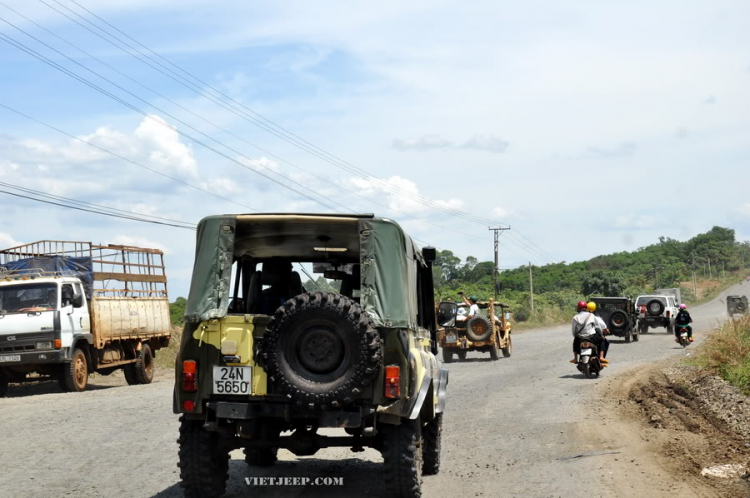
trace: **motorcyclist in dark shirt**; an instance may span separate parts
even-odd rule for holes
[[[683,328],[687,328],[689,341],[693,342],[692,330],[692,326],[689,324],[693,321],[690,313],[686,310],[687,306],[684,304],[680,304],[679,311],[676,316],[674,329],[675,331],[675,341],[679,343],[680,329]]]

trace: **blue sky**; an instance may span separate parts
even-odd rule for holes
[[[395,218],[419,239],[466,256],[491,259],[492,239],[487,227],[420,204],[403,192],[515,227],[503,235],[500,266],[577,260],[654,243],[661,234],[684,240],[715,225],[734,227],[742,239],[750,237],[750,139],[750,4],[737,1],[661,3],[557,2],[316,2],[78,1],[85,7],[199,79],[189,89],[106,42],[107,34],[87,22],[116,33],[69,0],[43,0],[103,36],[97,36],[37,0],[2,0],[8,6],[119,71],[113,71],[1,5],[0,16],[142,99],[138,100],[1,21],[0,31],[147,112],[148,118],[74,80],[0,40],[0,102],[156,170],[262,211],[328,211],[322,206],[258,175],[268,174],[325,203]],[[102,205],[191,222],[210,214],[247,210],[104,154],[0,108],[0,181]],[[4,216],[0,222],[0,246],[46,238],[141,244],[165,248],[173,297],[187,292],[194,245],[192,232],[73,212],[0,195]],[[209,86],[360,169],[388,181],[401,195],[313,156],[205,98]],[[230,160],[177,133],[174,128],[222,151]]]

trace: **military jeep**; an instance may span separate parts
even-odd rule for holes
[[[727,311],[730,317],[736,314],[746,314],[748,311],[748,299],[746,296],[732,295],[726,297]]]
[[[274,465],[281,447],[297,455],[311,455],[325,447],[377,448],[383,455],[388,497],[420,497],[422,475],[437,474],[440,463],[440,443],[448,373],[436,359],[437,344],[432,272],[435,249],[419,249],[394,221],[366,215],[263,214],[212,216],[199,223],[194,270],[185,316],[186,323],[176,363],[174,412],[180,414],[179,461],[181,484],[187,497],[218,497],[225,492],[230,450],[242,448],[249,468]],[[304,288],[296,269],[305,264],[335,283],[337,293]],[[319,435],[320,428],[341,428],[341,435]]]
[[[442,351],[443,362],[448,363],[453,361],[454,354],[462,361],[466,359],[467,353],[471,351],[488,352],[492,360],[499,360],[501,351],[504,357],[510,357],[512,353],[511,323],[509,319],[508,306],[503,304],[495,304],[491,298],[489,302],[476,302],[480,310],[480,315],[466,319],[459,311],[464,304],[445,301],[438,306],[438,341]],[[496,308],[500,309],[500,317],[496,316],[495,312]]]
[[[611,334],[619,337],[623,337],[626,343],[635,342],[639,341],[639,331],[637,326],[638,316],[633,300],[626,297],[596,297],[591,299],[597,306],[595,313],[598,316],[606,323]]]

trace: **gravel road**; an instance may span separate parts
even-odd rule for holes
[[[450,364],[451,379],[444,431],[441,474],[425,478],[423,489],[425,497],[484,496],[636,496],[646,491],[649,496],[667,496],[683,490],[687,496],[704,496],[699,492],[684,488],[643,454],[627,454],[634,449],[619,446],[621,428],[607,426],[607,407],[599,389],[617,374],[629,375],[634,367],[692,351],[680,349],[664,331],[652,330],[637,343],[625,344],[615,337],[609,356],[611,364],[599,380],[584,380],[571,363],[571,337],[568,325],[530,331],[514,336],[514,356],[491,363],[487,355],[473,354],[464,362]],[[177,464],[177,417],[171,413],[171,381],[164,372],[151,386],[126,386],[122,376],[97,377],[85,393],[60,394],[55,383],[12,387],[8,397],[1,400],[0,495],[18,497],[101,496],[180,497]],[[232,454],[227,496],[384,496],[380,454],[370,449],[358,454],[338,448],[323,450],[312,457],[297,458],[282,449],[279,463],[271,469],[248,469],[238,451]],[[244,478],[248,476],[344,477],[344,487],[311,487],[245,486]],[[704,340],[704,332],[724,319],[725,307],[718,299],[693,309],[697,342]],[[606,450],[621,452],[561,460],[566,457]],[[749,283],[721,294],[742,293]]]

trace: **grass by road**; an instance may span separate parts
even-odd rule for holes
[[[698,365],[712,373],[719,376],[742,391],[745,395],[750,395],[750,317],[745,317],[739,320],[726,322],[714,333],[707,339],[694,362]]]

